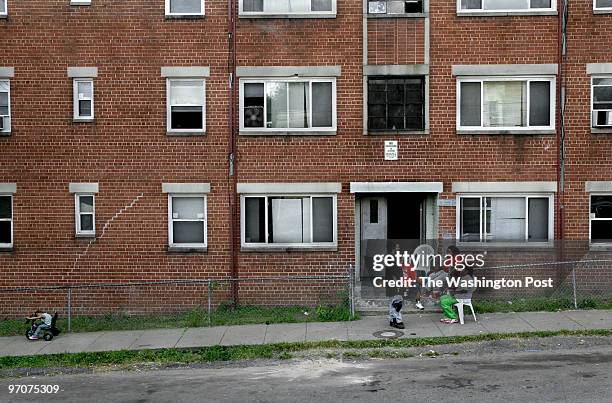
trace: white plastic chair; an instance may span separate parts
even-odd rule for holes
[[[457,307],[459,316],[460,323],[463,325],[464,323],[464,312],[463,308],[464,306],[468,306],[470,308],[475,321],[476,323],[477,319],[475,313],[474,308],[472,304],[471,298],[467,299],[457,299],[458,303],[454,304],[454,307]]]

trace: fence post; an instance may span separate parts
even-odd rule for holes
[[[72,288],[68,285],[67,292],[67,299],[68,307],[67,311],[68,328],[68,332],[71,332],[71,326],[72,306]]]
[[[352,265],[350,265],[349,268],[349,293],[350,305],[351,318],[352,320],[355,316],[355,307],[354,286],[354,270]]]
[[[208,311],[208,326],[211,326],[211,321],[212,297],[212,284],[211,280],[208,280],[207,285],[208,299],[207,297]]]
[[[572,272],[573,288],[573,292],[574,308],[577,309],[578,309],[577,300],[577,294],[576,275],[575,271],[576,267],[576,263],[574,263],[573,266]]]

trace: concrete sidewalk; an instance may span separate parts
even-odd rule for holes
[[[219,345],[253,345],[270,343],[333,340],[376,340],[375,332],[391,329],[385,316],[365,318],[351,322],[319,322],[287,324],[227,326],[183,329],[163,329],[128,331],[114,331],[62,334],[51,342],[26,340],[24,336],[4,337],[0,338],[0,356],[18,356],[43,354],[153,349],[199,347]],[[474,322],[472,316],[467,316],[465,325],[456,324],[448,325],[439,322],[441,314],[431,313],[404,315],[406,328],[402,337],[411,338],[474,335],[493,333],[510,333],[549,330],[565,330],[608,329],[612,328],[612,309],[598,311],[581,311],[506,313],[483,314],[478,316],[478,322]]]

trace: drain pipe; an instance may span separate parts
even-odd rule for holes
[[[566,38],[567,0],[558,0],[558,11],[559,15],[558,22],[558,71],[557,80],[558,120],[559,124],[557,130],[557,202],[556,204],[558,228],[558,239],[563,241],[565,234],[564,194],[565,182],[565,131],[564,118],[565,100],[566,96],[565,91],[563,71],[564,58],[567,50]]]
[[[238,305],[239,301],[239,284],[236,280],[238,276],[236,234],[236,217],[239,217],[237,209],[237,186],[236,139],[236,129],[235,125],[236,119],[235,112],[236,87],[235,83],[236,79],[236,0],[228,0],[228,74],[229,78],[228,97],[228,128],[229,132],[228,169],[229,215],[229,227],[230,265],[232,297],[234,305]]]

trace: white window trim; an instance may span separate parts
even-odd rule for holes
[[[169,248],[176,249],[200,249],[207,248],[208,223],[207,204],[207,195],[203,193],[168,193],[168,242]],[[200,244],[196,243],[174,243],[173,230],[173,221],[187,221],[191,222],[198,221],[202,221],[204,230],[204,242]],[[174,219],[173,216],[172,201],[174,197],[180,198],[180,197],[203,198],[204,204],[203,219]]]
[[[8,98],[8,115],[2,115],[2,116],[5,120],[3,121],[8,122],[6,127],[4,129],[0,130],[0,133],[10,133],[11,131],[12,126],[11,117],[11,89],[10,80],[0,80],[0,81],[5,82],[7,83],[8,87],[8,92],[7,90]]]
[[[599,12],[612,13],[612,7],[597,7],[597,0],[593,0],[593,11],[595,12]]]
[[[205,15],[205,1],[201,0],[201,12],[199,13],[171,13],[170,10],[170,4],[171,0],[165,0],[165,15],[168,16],[201,16]]]
[[[505,131],[541,131],[546,132],[555,130],[556,92],[556,76],[545,75],[547,76],[489,76],[469,77],[465,76],[457,78],[456,83],[457,98],[456,101],[456,126],[458,131],[496,132]],[[483,126],[484,120],[484,82],[491,81],[497,82],[502,81],[517,81],[521,82],[540,81],[550,81],[550,126],[545,126],[505,127],[487,127]],[[481,83],[481,126],[461,126],[461,84],[465,82],[474,82]],[[529,122],[530,115],[530,85],[527,85],[527,118]]]
[[[0,18],[6,18],[8,15],[8,0],[4,0],[5,4],[5,10],[4,12],[0,12]],[[3,0],[0,0],[1,1]]]
[[[337,194],[327,194],[323,193],[319,194],[277,193],[267,193],[259,194],[255,193],[253,194],[245,194],[241,195],[240,213],[241,227],[241,247],[247,249],[288,249],[292,248],[299,249],[333,249],[337,248]],[[245,198],[256,198],[261,197],[266,198],[266,207],[268,202],[268,198],[275,197],[310,197],[311,211],[312,213],[312,199],[318,197],[332,198],[333,222],[333,242],[328,242],[290,243],[268,243],[268,208],[265,209],[265,223],[266,227],[265,232],[266,238],[266,242],[262,243],[249,243],[245,242],[245,221],[246,217],[245,202]],[[311,240],[313,232],[312,224],[313,214],[310,214]]]
[[[551,246],[554,241],[554,229],[555,225],[554,216],[554,194],[548,193],[460,193],[456,195],[456,239],[457,245],[469,247],[471,246],[486,247],[493,247],[516,246],[534,247]],[[525,232],[525,238],[523,241],[507,242],[483,241],[483,227],[484,223],[482,219],[482,199],[487,197],[500,198],[500,197],[515,198],[524,198],[526,203]],[[548,207],[549,214],[548,219],[548,241],[544,242],[528,242],[529,219],[528,202],[529,198],[548,198],[549,202]],[[461,198],[481,198],[480,207],[481,212],[480,229],[480,242],[461,241]]]
[[[70,5],[77,6],[87,6],[91,5],[91,0],[71,0],[70,3]]]
[[[207,101],[206,92],[206,79],[203,77],[194,77],[190,78],[182,77],[178,78],[170,77],[166,79],[166,128],[168,134],[183,134],[187,133],[196,134],[202,134],[206,133],[206,99]],[[174,105],[171,105],[171,82],[177,82],[180,81],[202,81],[203,85],[204,99],[204,105],[179,105],[182,106],[202,106],[202,129],[171,129],[171,107]]]
[[[243,11],[243,0],[239,0],[239,16],[242,17],[261,18],[270,17],[303,18],[314,18],[335,17],[337,13],[337,0],[332,0],[332,11],[321,11],[299,12],[277,13],[263,11],[261,12],[247,11]],[[283,1],[281,0],[272,0],[275,1]]]
[[[96,226],[95,213],[96,206],[95,197],[95,193],[75,193],[75,231],[77,236],[95,236],[95,230]],[[92,213],[82,213],[80,210],[80,197],[84,196],[87,197],[92,197],[93,204],[92,207]],[[82,214],[92,215],[92,222],[93,226],[91,231],[87,231],[81,230],[81,221],[80,219]]]
[[[3,218],[0,218],[0,221],[6,222],[10,222],[10,229],[11,231],[10,236],[11,242],[9,243],[0,243],[0,248],[7,249],[13,248],[14,240],[14,211],[13,198],[13,194],[8,193],[0,193],[0,197],[8,197],[10,198],[11,208],[11,218],[7,219]]]
[[[592,237],[592,221],[610,221],[612,226],[612,218],[593,218],[591,215],[591,205],[593,196],[612,196],[612,192],[589,192],[589,207],[588,211],[589,215],[589,245],[597,247],[612,247],[612,242],[593,242]]]
[[[240,125],[240,132],[247,133],[255,133],[284,134],[288,133],[303,134],[310,134],[337,132],[337,107],[336,78],[332,77],[327,78],[317,77],[285,77],[273,78],[269,77],[267,78],[258,78],[240,79],[240,86],[239,107]],[[321,82],[332,82],[332,126],[330,127],[288,128],[266,128],[267,111],[266,90],[266,86],[268,82],[310,82],[310,88],[309,123],[312,124],[312,105],[313,101],[312,94],[312,83]],[[263,112],[264,120],[264,126],[253,128],[244,126],[244,85],[252,83],[264,83],[264,108]]]
[[[593,124],[595,123],[593,119],[595,110],[594,107],[594,79],[608,78],[612,79],[612,75],[608,75],[602,74],[600,75],[592,75],[591,77],[590,90],[591,88],[590,101],[591,110],[590,117],[591,125],[591,129],[598,129],[609,130],[612,128],[606,127],[597,127]],[[612,87],[612,85],[607,85],[608,87]],[[612,8],[609,9],[612,11]]]
[[[89,122],[94,120],[95,109],[94,106],[94,100],[95,96],[94,89],[94,78],[74,78],[73,81],[73,121]],[[82,100],[87,100],[91,101],[91,116],[81,116],[80,111],[78,93],[78,84],[83,82],[91,84],[91,91],[92,95],[90,99],[85,98]]]
[[[490,10],[485,10],[484,8],[476,9],[461,9],[461,0],[457,0],[457,14],[469,15],[470,14],[489,14],[493,15],[498,14],[505,14],[509,13],[518,14],[532,14],[540,12],[548,13],[557,11],[557,0],[551,0],[551,8],[532,8],[530,7],[526,9],[512,9]],[[484,2],[485,0],[481,0]]]

